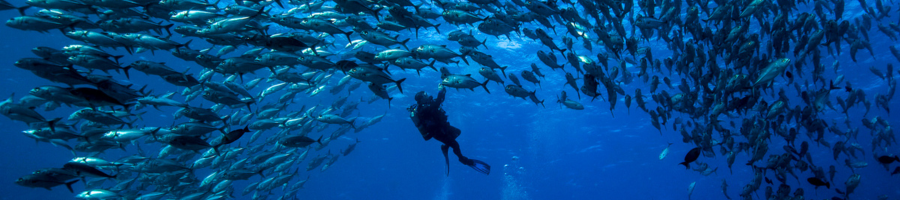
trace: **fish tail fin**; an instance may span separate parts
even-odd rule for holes
[[[839,87],[835,87],[833,82],[835,81],[831,80],[829,84],[829,90],[831,90],[842,89]]]
[[[280,1],[282,0],[274,0],[276,4],[277,3],[281,8],[285,8],[282,2]]]
[[[248,18],[255,18],[262,15],[262,14],[266,12],[265,9],[265,7],[263,7],[259,9],[258,12]]]
[[[439,27],[441,24],[439,24],[441,23],[437,24],[433,26],[438,34],[441,34]]]
[[[55,124],[59,122],[62,118],[56,118],[47,122],[49,127],[53,133],[54,131],[55,133]]]
[[[319,136],[321,137],[317,139],[316,142],[320,144],[321,145],[322,145],[321,141],[324,135],[323,136]]]
[[[116,62],[117,63],[119,63],[119,59],[125,56],[123,55],[120,55],[116,56],[112,56],[113,58]]]
[[[468,60],[467,62],[466,56],[472,51],[465,51],[467,52],[463,52],[460,56],[464,62],[465,63],[468,65],[469,65]]]
[[[349,32],[342,33],[347,37],[348,41],[352,41],[352,39],[350,37],[352,33],[354,33],[353,31],[349,31]]]
[[[422,2],[418,5],[414,5],[413,3],[413,5],[415,12],[416,13],[420,13],[421,11],[419,10],[421,6],[425,4],[425,2]]]
[[[220,143],[218,144],[214,146],[213,145],[213,149],[217,156],[221,156],[221,154],[219,150],[218,151],[218,147],[219,147],[225,143]]]
[[[130,80],[130,76],[128,71],[133,68],[131,66],[127,66],[123,68],[122,67],[123,72],[128,80],[129,78]]]
[[[504,78],[507,78],[507,75],[505,73],[505,69],[509,68],[507,67],[509,66],[503,66],[499,68],[504,76]]]
[[[24,6],[22,7],[16,8],[21,15],[23,16],[27,15],[23,12],[26,12],[24,11],[32,7],[31,5],[26,5],[28,6]]]
[[[220,10],[219,6],[218,5],[221,1],[222,0],[218,0],[210,6],[214,7],[216,10]]]
[[[162,128],[161,127],[157,127],[156,129],[150,132],[150,134],[154,139],[158,141],[159,139],[157,135],[158,131]]]
[[[69,182],[65,183],[65,184],[67,188],[70,192],[74,193],[72,186],[74,183],[78,182],[77,178],[76,180]]]
[[[72,30],[75,30],[76,25],[77,25],[82,22],[78,21],[75,21],[77,22],[74,22],[66,26],[68,28]],[[63,29],[64,28],[60,28],[61,32]]]
[[[828,189],[830,189],[830,183],[828,183],[826,182],[825,184]]]
[[[181,47],[185,47],[187,48],[193,40],[192,39],[187,42],[183,44],[176,45],[176,51],[180,51],[178,49]]]
[[[407,38],[407,39],[400,42],[400,43],[405,49],[409,50],[408,46],[405,44],[412,38]]]
[[[386,74],[390,75],[394,75],[388,70],[387,71],[387,67],[391,66],[390,65],[389,63],[385,63],[383,69],[385,70],[383,70]],[[401,67],[401,70],[405,70],[405,69]]]
[[[163,27],[164,29],[164,31],[165,29],[167,33],[170,37],[172,34],[170,29],[176,24],[170,24],[168,25],[167,25]]]
[[[382,7],[381,5],[380,7],[374,10],[373,15],[375,17],[376,21],[381,21],[378,19],[382,18],[379,16],[380,11],[384,9],[383,5]]]
[[[432,60],[432,62],[427,66],[429,67],[435,70],[435,71],[439,71],[438,69],[434,67],[434,63],[435,64],[437,60],[435,59],[436,60]]]
[[[249,112],[252,112],[251,106],[254,102],[255,104],[255,99],[254,101],[250,101],[246,102],[246,106],[247,106]]]
[[[490,92],[487,87],[486,87],[488,83],[491,80],[489,79],[488,79],[484,81],[481,85],[485,90],[489,95],[490,93]]]
[[[482,42],[482,45],[486,48],[484,49],[488,49],[488,47],[486,45],[486,37]]]
[[[394,82],[396,83],[398,89],[402,94],[403,92],[402,88],[401,83],[407,79],[405,78],[403,78]]]
[[[690,169],[689,163],[687,162],[682,162],[678,164],[681,165],[683,165],[687,168],[685,169]]]

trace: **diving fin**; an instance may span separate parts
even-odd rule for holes
[[[447,168],[446,176],[449,176],[449,161],[448,154],[449,146],[445,145],[442,145],[441,147],[443,155],[444,155],[445,159],[445,161]]]
[[[489,175],[491,166],[486,163],[485,162],[473,159],[471,159],[469,160],[473,162],[470,166],[471,167],[477,171],[483,173],[487,175]]]

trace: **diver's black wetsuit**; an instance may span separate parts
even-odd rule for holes
[[[448,151],[452,147],[460,162],[468,166],[472,166],[474,164],[472,160],[462,155],[459,145],[456,139],[461,133],[460,129],[451,126],[447,119],[447,115],[441,107],[441,105],[445,98],[446,89],[441,89],[437,98],[433,99],[423,92],[416,94],[417,103],[408,109],[411,113],[410,116],[420,133],[426,141],[433,138],[445,144],[441,147],[446,160]]]

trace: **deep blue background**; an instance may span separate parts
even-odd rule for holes
[[[752,179],[752,170],[744,164],[750,157],[744,153],[739,154],[732,173],[728,172],[723,156],[698,160],[719,168],[716,174],[705,176],[677,165],[692,145],[681,143],[681,135],[671,130],[671,122],[660,134],[649,122],[649,116],[633,105],[629,112],[620,100],[612,116],[605,101],[580,99],[587,109],[579,111],[558,107],[555,96],[563,89],[575,98],[561,71],[552,71],[537,60],[534,52],[548,48],[523,36],[512,36],[512,40],[476,33],[478,39],[488,38],[489,52],[500,65],[508,65],[507,74],[518,74],[523,70],[530,70],[529,63],[538,63],[546,77],[540,88],[523,81],[526,89],[537,89],[538,98],[545,99],[546,108],[506,95],[499,84],[489,83],[490,95],[479,88],[472,91],[450,89],[444,105],[451,123],[463,131],[458,140],[465,155],[492,164],[492,173],[486,177],[452,160],[450,177],[444,175],[445,167],[436,141],[423,141],[408,119],[405,107],[412,103],[411,93],[422,90],[434,92],[440,80],[437,72],[426,68],[418,78],[414,71],[393,71],[395,77],[409,78],[404,84],[404,94],[394,93],[391,109],[383,99],[371,104],[361,103],[358,115],[365,119],[388,112],[381,122],[359,133],[349,133],[295,166],[304,169],[311,158],[329,151],[336,153],[358,138],[361,142],[353,153],[339,159],[329,170],[302,172],[295,180],[311,177],[298,197],[312,199],[686,199],[690,182],[697,182],[691,199],[724,199],[720,186],[723,178],[728,181],[728,196],[738,198],[742,187]],[[0,199],[66,199],[75,196],[60,186],[51,191],[14,185],[15,179],[41,168],[61,166],[73,156],[63,148],[33,141],[19,133],[27,128],[25,124],[0,117],[4,136],[0,143]],[[16,94],[16,101],[32,88],[51,83],[12,65],[18,58],[35,57],[29,50],[34,47],[45,46],[59,49],[68,44],[80,44],[56,32],[45,33],[27,32],[0,25],[0,65],[0,95]],[[857,54],[858,64],[849,60],[848,44],[839,58],[841,74],[857,88],[863,88],[874,105],[873,95],[887,93],[887,82],[874,77],[867,68],[874,66],[883,70],[887,62],[900,66],[887,48],[894,43],[874,28],[869,31],[876,56],[872,58],[865,49]],[[870,132],[859,123],[864,110],[857,106],[849,113],[853,124],[861,130],[857,141],[867,152],[859,158],[869,163],[868,168],[856,170],[863,178],[852,197],[869,200],[885,193],[892,199],[900,198],[899,176],[892,177],[872,158]],[[811,144],[814,160],[818,166],[834,165],[839,169],[832,187],[843,189],[843,183],[852,172],[843,164],[844,155],[836,163],[831,157],[831,150]],[[127,64],[139,59],[162,61],[179,71],[190,67],[193,74],[199,76],[200,65],[179,60],[168,52],[157,51],[155,56],[148,53],[127,56],[120,61]],[[181,93],[182,88],[164,84],[160,78],[132,71],[130,81],[117,74],[117,79],[141,85],[149,84],[156,96],[172,90]],[[821,188],[816,191],[804,179],[813,175],[810,171],[797,173],[801,180],[787,179],[792,188],[803,186],[807,198],[822,199],[837,195],[834,191]],[[148,112],[139,126],[171,126],[173,108],[163,108],[163,112],[145,108]],[[460,45],[446,42],[444,36],[430,31],[420,31],[420,37],[407,44],[413,48],[422,44],[447,44],[454,50]],[[286,112],[332,100],[338,97],[327,93],[311,98],[299,94],[296,102]],[[656,40],[641,45],[652,47],[654,56],[660,59],[670,55],[664,44]],[[114,148],[99,157],[114,160],[137,152],[130,146],[126,152]],[[881,116],[893,125],[900,124],[896,118],[874,106],[866,117]],[[64,107],[50,112],[38,109],[47,118],[66,117],[75,109]],[[844,18],[851,19],[861,14],[856,1],[848,1]],[[783,139],[777,137],[770,142],[769,154],[782,154]],[[477,74],[478,66],[473,62],[471,67],[447,66],[452,72]],[[235,181],[235,195],[242,200],[248,197],[239,195],[245,185],[260,178],[255,176],[248,181]],[[828,109],[823,120],[841,122],[845,119],[840,112]],[[372,94],[364,86],[353,92],[352,101],[362,98],[368,100]],[[633,83],[622,87],[631,95],[636,88],[649,88],[637,78]],[[589,53],[576,41],[576,51],[595,59],[600,47]],[[674,143],[667,158],[659,161],[658,156],[669,142]],[[896,145],[886,149],[876,150],[877,154],[900,153]],[[198,97],[190,105],[209,107],[210,103]],[[18,15],[15,11],[2,11],[0,19],[8,19]],[[208,44],[194,41],[193,49],[208,48]],[[257,93],[273,83],[263,83],[250,93]],[[846,98],[846,92],[833,92],[831,97]],[[210,170],[197,170],[199,180],[208,174]],[[828,142],[833,143],[841,139],[829,133]],[[835,76],[828,65],[826,76],[832,80]],[[85,190],[81,182],[74,185],[76,192]],[[443,25],[442,34],[451,31],[455,27]],[[249,48],[242,47],[228,56],[235,56]],[[403,31],[401,38],[414,37],[411,32]],[[339,38],[335,41],[340,48],[347,40]],[[268,76],[269,72],[261,69],[256,76]],[[822,63],[829,64],[834,60],[827,55]],[[336,73],[332,80],[336,82],[344,74]],[[153,144],[144,149],[155,154]],[[107,50],[114,54],[127,54],[123,51]],[[671,93],[678,90],[660,85]],[[24,1],[13,1],[13,5],[23,5]],[[677,114],[673,116],[687,120],[687,116]],[[792,106],[802,101],[794,97]],[[655,103],[650,102],[647,108],[655,108]],[[797,143],[810,139],[802,136]],[[377,51],[370,44],[367,51]],[[763,196],[764,183],[758,194]],[[897,99],[890,103],[896,109]],[[175,41],[187,41],[176,36]]]

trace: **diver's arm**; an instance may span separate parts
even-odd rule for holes
[[[436,104],[439,105],[443,102],[445,98],[446,90],[444,87],[441,87],[438,96],[435,100]]]

